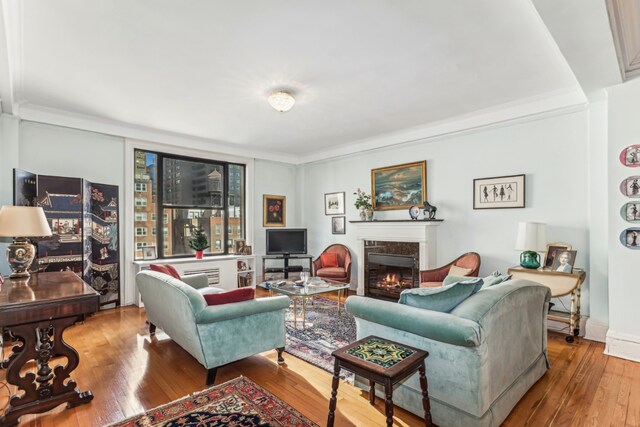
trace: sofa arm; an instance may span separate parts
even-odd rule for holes
[[[358,296],[350,296],[346,302],[346,311],[361,319],[408,332],[430,339],[441,342],[460,346],[473,347],[479,345],[481,340],[479,325],[475,322],[445,313],[413,307],[397,303]]]
[[[204,288],[209,286],[208,279],[205,274],[195,274],[189,275],[181,276],[181,280],[185,283],[196,289]]]
[[[259,298],[241,302],[225,304],[221,305],[209,306],[200,311],[196,317],[196,323],[200,324],[204,324],[244,317],[256,314],[281,310],[288,308],[290,304],[290,299],[286,296],[274,296],[276,297]]]

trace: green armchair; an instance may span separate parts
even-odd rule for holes
[[[284,314],[291,300],[285,296],[252,299],[253,300],[208,307],[203,294],[223,292],[222,289],[209,287],[206,276],[202,275],[185,276],[178,280],[165,274],[152,271],[142,271],[136,275],[136,283],[145,306],[151,336],[155,333],[156,327],[160,328],[207,369],[206,385],[212,385],[215,381],[217,367],[275,348],[278,353],[278,362],[283,363],[282,353],[285,345],[285,337]]]

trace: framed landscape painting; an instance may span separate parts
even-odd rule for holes
[[[282,227],[286,226],[286,196],[268,195],[263,195],[263,227]]]
[[[374,210],[396,210],[407,209],[414,205],[422,205],[426,199],[426,161],[416,162],[374,169],[371,171],[372,189],[372,202]]]
[[[525,174],[517,175],[487,178],[474,179],[473,184],[473,209],[493,209],[516,208],[525,208]]]

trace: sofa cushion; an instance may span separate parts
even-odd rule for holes
[[[340,267],[324,267],[322,268],[321,268],[316,271],[316,275],[322,277],[337,278],[341,278],[346,277],[346,271],[344,268]]]
[[[474,269],[460,267],[456,265],[452,265],[450,269],[448,274],[454,276],[466,276],[471,273]]]
[[[423,282],[421,283],[420,284],[420,288],[430,288],[441,287],[443,286],[443,282]]]
[[[483,280],[479,278],[474,278],[458,282],[445,286],[434,288],[416,288],[403,291],[400,296],[399,303],[419,308],[442,312],[449,312],[470,296],[479,290],[482,286]]]
[[[492,274],[483,279],[484,283],[483,288],[487,288],[504,282],[510,280],[512,276],[510,275],[503,275],[498,271],[494,271]]]
[[[224,304],[240,302],[254,299],[255,295],[255,290],[249,287],[245,287],[228,291],[211,294],[205,294],[203,295],[206,301],[209,306],[214,305],[220,305]]]
[[[173,266],[169,264],[151,264],[150,266],[150,270],[166,274],[170,276],[179,280],[181,280],[181,276]]]
[[[326,253],[321,254],[321,260],[323,269],[324,268],[338,267],[339,266],[338,261],[338,257],[336,253],[324,252]]]

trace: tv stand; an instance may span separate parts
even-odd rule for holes
[[[289,272],[299,272],[306,271],[310,273],[312,272],[312,263],[313,257],[310,255],[266,255],[262,257],[262,276],[263,280],[266,280],[265,275],[267,273],[283,273],[285,279],[289,279]],[[298,260],[296,259],[307,260],[310,267],[306,268],[300,265],[289,266],[289,260]],[[272,267],[266,268],[266,261],[269,260],[283,261],[283,267]]]

